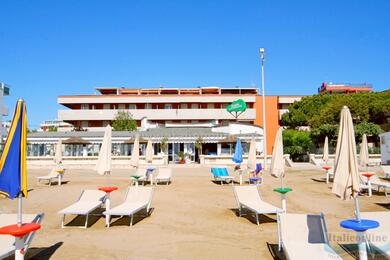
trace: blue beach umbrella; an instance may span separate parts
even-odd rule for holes
[[[0,195],[13,199],[19,196],[27,197],[27,186],[26,163],[27,130],[27,124],[26,107],[23,100],[19,100],[16,105],[15,112],[0,161]]]
[[[232,161],[238,164],[241,164],[243,161],[243,155],[242,157],[243,151],[240,139],[238,138],[236,142],[235,151],[235,152],[232,158]]]
[[[17,215],[17,224],[4,227],[2,227],[1,234],[10,234],[15,236],[15,259],[24,259],[24,235],[25,235],[40,228],[39,224],[34,223],[22,224],[22,197],[27,197],[27,183],[26,160],[27,132],[27,125],[26,106],[24,100],[18,100],[15,110],[11,125],[0,161],[0,195],[7,197],[11,199],[18,198]],[[16,233],[23,236],[15,235]]]

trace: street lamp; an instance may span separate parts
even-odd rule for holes
[[[265,100],[264,81],[264,57],[265,51],[264,47],[259,49],[260,53],[261,62],[262,78],[262,102],[263,122],[263,144],[264,164],[263,168],[266,169],[267,169],[266,162],[267,164],[267,148],[266,129],[266,112],[265,107],[266,109]]]

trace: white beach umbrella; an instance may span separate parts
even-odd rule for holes
[[[280,127],[277,132],[274,144],[272,156],[272,160],[270,170],[271,175],[275,177],[280,178],[281,182],[281,187],[274,190],[281,194],[281,198],[282,208],[283,212],[287,212],[286,195],[287,192],[291,191],[291,189],[284,186],[285,166],[285,162],[283,150],[283,137],[282,133],[284,129]]]
[[[323,152],[323,159],[325,163],[327,163],[329,159],[329,150],[328,137],[326,136],[325,138]]]
[[[342,109],[340,117],[340,122],[336,153],[334,169],[334,181],[333,183],[332,192],[344,200],[357,197],[359,192],[359,183],[360,183],[357,159],[355,137],[352,119],[349,109],[345,106]]]
[[[62,141],[63,140],[59,139],[56,145],[56,147],[54,161],[57,165],[62,163]]]
[[[153,156],[154,154],[152,142],[151,140],[148,140],[146,149],[145,158],[147,162],[151,163],[153,160]]]
[[[111,170],[111,166],[112,162],[111,158],[112,150],[112,129],[110,125],[107,125],[106,129],[105,130],[104,136],[101,148],[99,152],[98,163],[97,161],[96,168],[95,168],[98,173],[102,175],[106,174],[110,174]]]
[[[134,141],[133,149],[132,151],[130,165],[136,168],[138,168],[139,162],[139,136],[137,135]]]
[[[282,187],[283,185],[283,179],[285,171],[285,169],[284,165],[285,165],[283,153],[283,138],[282,134],[283,128],[280,127],[277,132],[274,144],[272,155],[272,160],[270,170],[271,175],[278,178],[281,178],[282,182]]]
[[[365,133],[362,138],[362,142],[360,146],[360,165],[361,167],[365,167],[367,166],[369,162],[369,157],[368,148],[367,137]]]
[[[256,169],[256,143],[254,138],[253,137],[250,143],[250,146],[248,155],[247,168],[251,171],[255,171]]]
[[[355,212],[357,221],[361,221],[358,197],[360,181],[356,149],[355,137],[353,123],[349,109],[345,106],[341,110],[338,138],[336,152],[334,171],[334,180],[332,190],[332,192],[342,199],[344,200],[353,199],[355,200]],[[364,241],[365,241],[364,232],[358,232],[359,240],[359,253],[360,259],[367,259],[367,254]]]

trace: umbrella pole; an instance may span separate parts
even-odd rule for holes
[[[24,258],[24,242],[23,237],[15,237],[15,259],[18,260],[23,260]],[[18,195],[17,215],[17,226],[20,227],[22,226],[22,194],[20,191]]]
[[[357,232],[358,247],[359,253],[359,259],[362,260],[366,260],[368,259],[367,252],[365,237],[365,236],[364,232]],[[361,219],[360,208],[358,196],[357,195],[354,199],[355,207],[355,212],[356,218],[360,223]]]
[[[281,193],[282,211],[286,213],[287,209],[286,200],[286,195],[285,193]],[[284,178],[283,176],[279,179],[281,179],[281,188],[284,189]]]

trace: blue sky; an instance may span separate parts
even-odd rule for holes
[[[192,87],[208,85],[227,86],[258,86],[260,82],[260,65],[258,47],[266,47],[265,85],[267,94],[314,94],[323,81],[363,83],[372,83],[378,92],[390,88],[390,32],[390,1],[259,1],[99,1],[75,0],[29,1],[2,0],[0,4],[1,15],[0,30],[0,80],[11,86],[11,96],[5,98],[11,114],[16,100],[21,97],[27,101],[30,128],[35,128],[44,120],[55,118],[57,109],[56,96],[67,94],[91,94],[97,86],[154,87],[161,85],[169,87]]]

